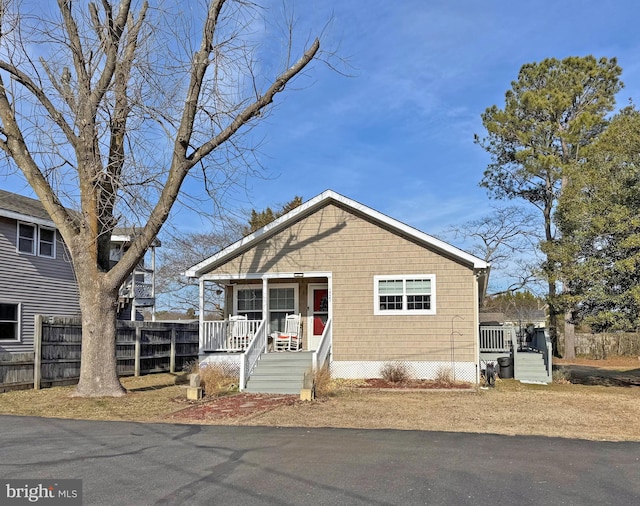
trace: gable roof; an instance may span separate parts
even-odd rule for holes
[[[186,276],[196,278],[223,264],[232,257],[249,249],[262,240],[281,231],[296,221],[311,214],[330,203],[337,203],[349,210],[363,215],[375,222],[385,226],[398,233],[405,235],[426,247],[429,247],[448,255],[461,262],[469,265],[476,269],[489,269],[489,264],[485,261],[449,244],[344,196],[331,190],[327,190],[251,234],[225,248],[219,252],[188,269],[185,273]]]
[[[34,199],[0,189],[0,216],[21,221],[42,225],[55,228],[55,225],[39,200]],[[115,227],[112,233],[111,243],[128,243],[132,242],[137,232],[134,227]],[[161,245],[160,241],[157,238],[152,245],[157,247]]]
[[[0,216],[20,221],[24,221],[37,224],[51,227],[55,227],[55,225],[39,200],[34,199],[0,189]]]

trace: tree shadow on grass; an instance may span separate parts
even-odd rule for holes
[[[590,366],[580,365],[560,365],[556,369],[564,372],[568,380],[573,384],[604,386],[629,387],[640,386],[640,368],[626,370],[608,369]]]

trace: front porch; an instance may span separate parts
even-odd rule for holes
[[[502,377],[512,377],[522,382],[551,383],[552,379],[552,349],[550,340],[545,328],[532,329],[528,334],[523,331],[518,332],[514,326],[507,325],[499,326],[490,326],[480,325],[480,369],[484,370],[488,362],[498,363],[501,368],[507,367],[507,374]],[[499,362],[504,362],[504,366]]]
[[[201,321],[200,326],[200,346],[199,355],[201,365],[220,363],[230,364],[238,368],[240,391],[264,392],[290,394],[295,390],[299,393],[305,373],[317,371],[328,361],[332,345],[332,327],[330,318],[324,322],[321,336],[314,349],[310,350],[306,347],[298,352],[294,351],[274,352],[269,322],[265,320],[247,320],[247,339],[238,340],[232,330],[234,322],[228,319],[216,321]],[[273,368],[274,361],[268,357],[278,357],[278,367],[280,371],[289,369],[289,373],[266,379],[269,384],[264,384],[264,371]],[[296,367],[282,367],[283,364]]]
[[[200,278],[200,343],[199,352],[202,362],[230,362],[238,364],[240,380],[239,389],[245,391],[248,382],[263,356],[274,351],[287,351],[292,350],[309,353],[311,357],[310,369],[317,370],[326,362],[331,351],[332,342],[331,319],[331,292],[332,276],[330,272],[292,272],[286,273],[248,274],[235,276],[227,274],[206,274]],[[292,315],[299,315],[299,325],[294,348],[293,339],[289,339],[289,346],[280,347],[282,340],[278,337],[286,333],[285,328]],[[224,308],[222,320],[205,320],[206,307],[217,294],[219,306]],[[234,329],[238,318],[243,322],[243,331],[239,335]]]

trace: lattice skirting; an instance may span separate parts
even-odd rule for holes
[[[216,354],[208,355],[200,358],[200,368],[210,365],[216,365],[222,367],[229,374],[239,375],[240,371],[240,362],[241,354],[233,354],[220,353]]]
[[[477,382],[477,364],[473,362],[458,362],[452,363],[448,361],[445,362],[433,361],[332,361],[330,368],[332,377],[350,379],[381,378],[381,368],[390,363],[401,363],[406,366],[413,378],[418,379],[435,379],[443,373],[448,373],[451,378],[460,381],[475,383]]]

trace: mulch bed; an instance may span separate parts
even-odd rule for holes
[[[410,380],[402,382],[392,382],[379,378],[372,378],[368,379],[365,379],[363,384],[358,385],[359,388],[392,389],[409,389],[413,390],[418,389],[469,389],[474,386],[469,383],[447,383],[430,380]]]

